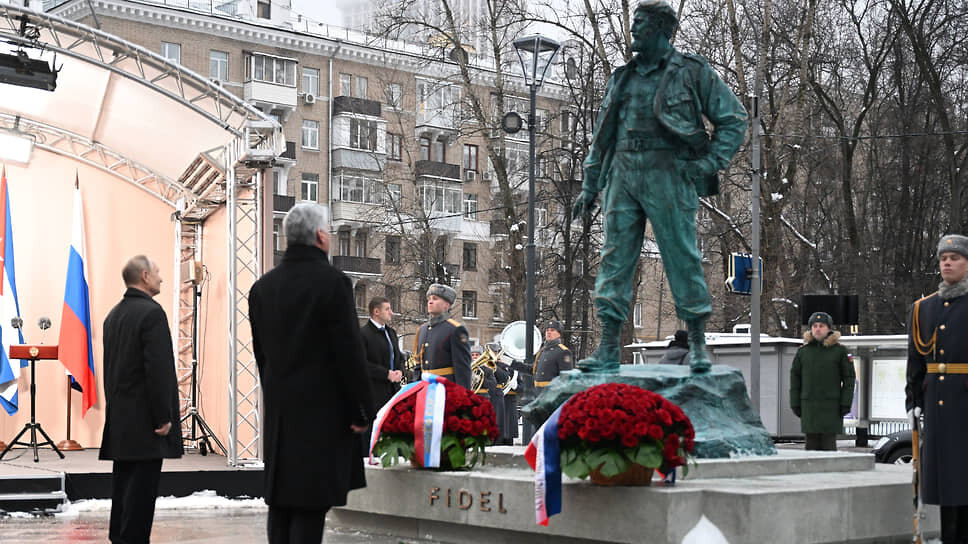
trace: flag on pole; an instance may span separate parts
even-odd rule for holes
[[[97,400],[92,347],[89,293],[87,279],[85,239],[83,224],[83,213],[81,193],[76,182],[74,193],[72,239],[69,253],[67,277],[59,340],[59,358],[83,392],[82,417]]]
[[[4,218],[0,230],[0,292],[0,351],[0,404],[10,416],[18,411],[18,380],[20,368],[27,365],[26,361],[17,362],[9,358],[9,349],[11,344],[23,344],[22,332],[11,325],[11,319],[19,316],[19,305],[16,288],[12,228],[5,167],[0,174],[0,215]]]

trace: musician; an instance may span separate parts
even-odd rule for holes
[[[483,383],[476,393],[490,401],[494,409],[499,431],[504,428],[504,398],[503,389],[510,378],[506,371],[499,366],[495,360],[489,364],[483,360],[478,364],[480,357],[490,357],[490,355],[485,355],[481,347],[476,347],[471,350],[476,360],[472,363],[472,368],[478,368],[483,376]],[[495,446],[501,444],[501,436],[493,437]]]
[[[462,323],[450,317],[450,309],[456,298],[456,291],[451,287],[441,284],[432,284],[427,292],[427,309],[430,316],[429,320],[420,327],[416,339],[415,348],[422,371],[432,373],[448,379],[466,388],[471,389],[471,357],[468,332]]]
[[[574,368],[573,356],[567,346],[561,341],[563,329],[561,322],[557,320],[548,320],[545,325],[545,342],[536,355],[533,369],[534,383],[537,395],[550,384],[550,382],[562,372]]]
[[[495,363],[502,375],[506,377],[503,381],[499,381],[498,388],[502,393],[502,403],[501,417],[498,421],[501,436],[498,445],[513,445],[513,441],[518,435],[518,414],[517,410],[518,398],[516,389],[517,383],[511,384],[514,371],[506,362],[499,360]],[[489,344],[491,351],[497,353],[501,351],[500,345],[494,344]]]

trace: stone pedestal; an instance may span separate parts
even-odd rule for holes
[[[715,364],[709,373],[692,374],[686,365],[622,365],[619,374],[584,373],[577,370],[564,373],[543,390],[536,400],[521,409],[522,415],[539,427],[559,405],[578,392],[598,384],[615,382],[635,385],[661,395],[681,407],[692,423],[696,432],[694,455],[698,458],[722,458],[740,455],[774,455],[776,451],[771,440],[749,398],[742,373],[733,367]]]

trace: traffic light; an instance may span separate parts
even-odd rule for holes
[[[728,276],[725,283],[728,291],[734,293],[747,295],[751,294],[752,288],[753,256],[749,254],[737,253],[730,253],[728,260]],[[760,288],[762,291],[763,267],[762,258],[758,258]]]

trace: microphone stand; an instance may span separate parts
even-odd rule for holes
[[[193,281],[192,359],[191,386],[191,401],[185,415],[181,418],[182,430],[186,429],[186,421],[191,420],[191,430],[189,435],[183,437],[183,441],[195,442],[201,455],[206,456],[209,451],[214,451],[209,442],[209,437],[221,450],[223,455],[227,455],[227,451],[215,434],[199,413],[197,405],[197,398],[198,384],[197,380],[198,368],[198,300],[202,294],[199,284]]]

